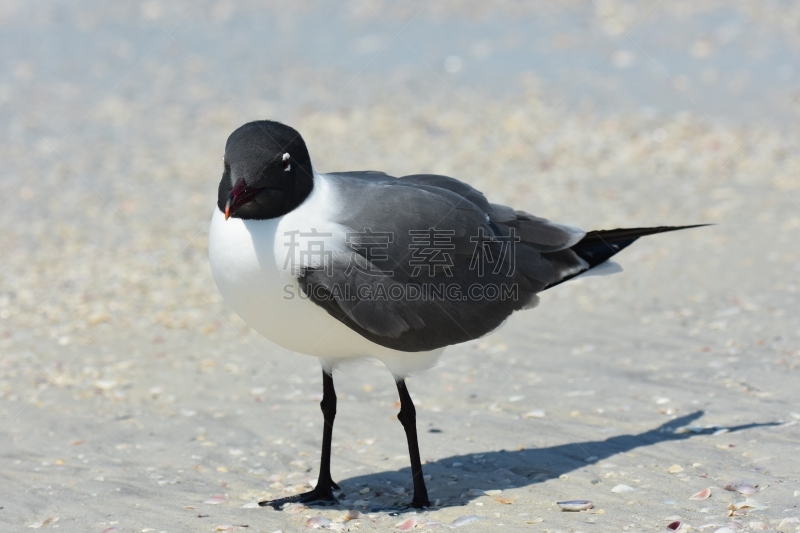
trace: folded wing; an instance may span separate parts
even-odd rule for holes
[[[434,175],[415,175],[398,178],[375,172],[350,172],[327,175],[343,198],[357,198],[348,209],[343,209],[337,222],[353,230],[348,237],[346,253],[338,254],[328,268],[306,269],[299,279],[300,286],[309,298],[346,325],[377,344],[402,351],[429,350],[478,338],[494,330],[514,311],[535,304],[537,292],[590,268],[589,263],[570,249],[585,236],[582,231],[503,206],[489,203],[483,194],[466,184],[450,177]]]

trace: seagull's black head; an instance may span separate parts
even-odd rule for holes
[[[233,132],[227,140],[224,158],[224,170],[218,193],[218,207],[227,218],[231,216],[246,219],[270,219],[284,215],[303,203],[313,189],[313,172],[308,151],[300,134],[292,128],[277,122],[264,120],[247,123]]]

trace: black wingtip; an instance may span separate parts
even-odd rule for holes
[[[546,288],[550,288],[570,279],[605,262],[613,256],[627,247],[639,238],[645,236],[680,230],[711,226],[715,224],[697,224],[682,226],[664,226],[644,228],[622,228],[610,230],[598,230],[589,232],[577,243],[570,248],[589,265],[588,269],[564,278]]]
[[[600,230],[587,232],[586,236],[573,247],[574,250],[600,243],[611,243],[631,239],[626,245],[621,247],[618,251],[631,243],[638,238],[644,236],[681,230],[715,225],[713,224],[695,224],[697,225],[675,226],[664,226],[640,228],[622,228],[610,230]]]
[[[694,224],[690,226],[658,226],[650,228],[623,228],[598,230],[588,232],[585,237],[572,247],[572,250],[589,263],[590,267],[598,265],[613,255],[629,246],[637,239],[641,237],[685,229],[699,228],[704,226],[708,226],[712,224]],[[583,258],[583,253],[589,256]]]
[[[583,239],[571,248],[576,254],[589,263],[589,269],[605,261],[634,242],[640,237],[686,229],[708,226],[711,224],[697,224],[682,226],[664,226],[644,228],[622,228],[610,230],[600,230],[588,232]]]

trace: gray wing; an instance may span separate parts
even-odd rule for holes
[[[347,252],[336,256],[329,268],[307,269],[299,279],[301,288],[309,298],[346,325],[377,344],[402,351],[423,351],[478,338],[498,327],[511,313],[536,301],[536,293],[589,267],[568,248],[584,237],[580,230],[556,224],[511,208],[489,203],[483,194],[470,186],[453,178],[435,175],[415,175],[396,178],[375,171],[327,174],[342,197],[353,200],[337,222],[351,229]]]

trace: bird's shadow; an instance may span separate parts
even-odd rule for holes
[[[755,428],[779,425],[778,422],[754,423],[731,427],[696,428],[688,426],[703,415],[702,410],[672,420],[653,429],[636,435],[618,435],[599,441],[586,441],[533,449],[488,451],[482,453],[451,456],[427,463],[423,466],[424,474],[432,476],[427,483],[431,501],[439,500],[440,508],[465,505],[481,495],[469,490],[508,489],[526,487],[552,479],[621,453],[663,442],[686,440],[701,434],[710,434],[724,429],[731,433]],[[381,511],[399,508],[412,497],[406,490],[410,491],[410,467],[380,472],[351,477],[340,481],[342,491],[338,507],[344,509],[359,505],[365,510]],[[364,496],[360,491],[369,486],[371,490]]]

